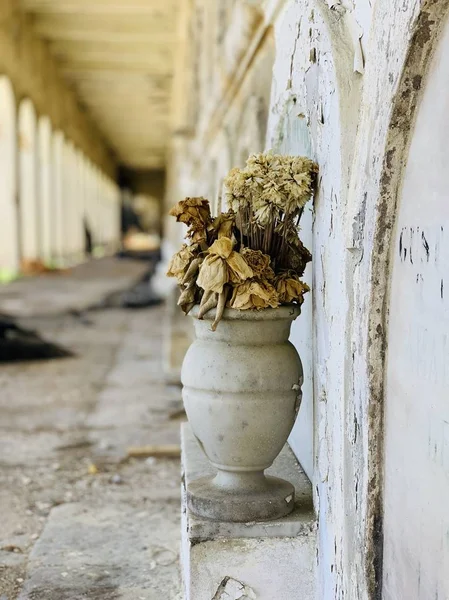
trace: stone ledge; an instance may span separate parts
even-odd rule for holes
[[[286,517],[273,521],[264,522],[234,523],[217,522],[199,518],[191,514],[188,515],[188,536],[193,542],[219,538],[293,537],[305,534],[306,535],[315,529],[315,516],[313,510],[312,487],[310,482],[299,464],[290,448],[286,445],[279,456],[265,473],[285,479],[295,485],[296,495],[295,510]],[[181,425],[182,464],[185,490],[187,490],[190,482],[200,477],[212,475],[215,471],[208,461],[195,438],[188,423]]]
[[[186,494],[190,482],[213,473],[213,469],[205,457],[188,424],[183,424],[181,428],[183,481],[182,488],[182,538],[181,555],[185,600],[199,600],[251,598],[259,600],[279,600],[296,597],[306,600],[313,600],[315,596],[316,521],[312,506],[312,486],[287,445],[267,473],[287,479],[296,486],[296,508],[289,516],[270,522],[235,523],[217,522],[199,518],[191,514],[187,507]]]

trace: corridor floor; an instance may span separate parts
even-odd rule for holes
[[[127,458],[127,447],[153,444],[178,444],[179,421],[170,419],[170,413],[180,398],[180,389],[165,386],[162,371],[162,307],[134,311],[112,309],[92,312],[83,317],[50,315],[22,320],[21,324],[38,329],[53,341],[62,344],[76,352],[75,358],[0,366],[0,600],[174,600],[180,598],[178,555],[179,521],[179,460]]]

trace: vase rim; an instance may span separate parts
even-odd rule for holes
[[[227,321],[231,320],[250,321],[295,320],[301,312],[300,306],[295,304],[282,305],[276,308],[267,308],[259,310],[255,309],[241,310],[230,308],[225,308],[223,315],[222,320]],[[203,315],[203,320],[212,321],[215,319],[216,309],[215,307]],[[199,311],[199,305],[195,305],[189,313],[189,315],[196,319]]]

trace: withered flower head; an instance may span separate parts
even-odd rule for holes
[[[313,192],[314,183],[318,167],[313,161],[306,157],[277,155],[270,152],[252,155],[248,158],[245,169],[232,169],[224,181],[226,185],[228,205],[235,211],[246,205],[250,204],[258,224],[264,227],[278,217],[281,211],[287,214],[294,214],[301,209],[310,198]]]
[[[312,261],[312,256],[308,249],[304,246],[301,240],[298,237],[294,242],[288,244],[288,249],[285,267],[287,269],[295,271],[299,276],[302,276],[306,267],[308,262]]]
[[[183,244],[180,250],[171,257],[167,273],[167,277],[176,277],[179,283],[181,284],[186,273],[192,261],[197,257],[198,251],[198,246],[195,244],[189,245]]]
[[[214,242],[208,250],[208,254],[201,265],[197,282],[198,285],[205,290],[210,290],[220,294],[223,292],[223,286],[228,283],[239,283],[252,276],[253,272],[240,254],[234,251],[232,240],[226,237],[222,237]]]
[[[175,217],[178,222],[182,222],[188,225],[194,222],[200,222],[205,226],[210,219],[210,208],[209,201],[202,197],[188,197],[177,203],[169,212],[170,215]]]
[[[304,302],[304,294],[310,291],[310,289],[308,285],[300,280],[297,274],[291,271],[287,271],[277,276],[274,283],[281,304],[292,303],[296,303],[300,305]]]
[[[226,198],[228,206],[235,212],[236,212],[250,200],[246,183],[247,178],[243,169],[235,167],[228,174],[224,179],[224,183],[226,190]]]
[[[253,272],[255,277],[269,281],[273,279],[275,275],[270,265],[271,257],[259,250],[253,250],[249,248],[244,248],[239,252],[243,257]]]
[[[189,197],[177,203],[170,211],[169,214],[175,217],[178,222],[183,222],[189,226],[187,237],[191,238],[194,243],[199,243],[207,241],[207,230],[211,223],[210,206],[208,200],[202,197]]]
[[[279,299],[275,288],[270,283],[254,279],[250,279],[234,287],[232,296],[229,305],[232,308],[240,310],[272,308],[279,306]]]

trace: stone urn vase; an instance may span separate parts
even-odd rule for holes
[[[191,511],[201,517],[219,521],[242,522],[272,520],[286,515],[293,510],[295,493],[293,485],[286,481],[264,475],[264,470],[270,466],[285,444],[293,426],[299,408],[303,373],[300,359],[294,347],[288,340],[292,321],[299,315],[301,309],[296,304],[258,311],[226,309],[216,331],[210,329],[214,316],[214,311],[207,313],[202,321],[197,319],[197,306],[190,313],[194,319],[196,338],[186,354],[182,369],[183,397],[187,415],[194,434],[210,462],[217,471],[217,475],[193,481],[188,490],[188,504]]]

